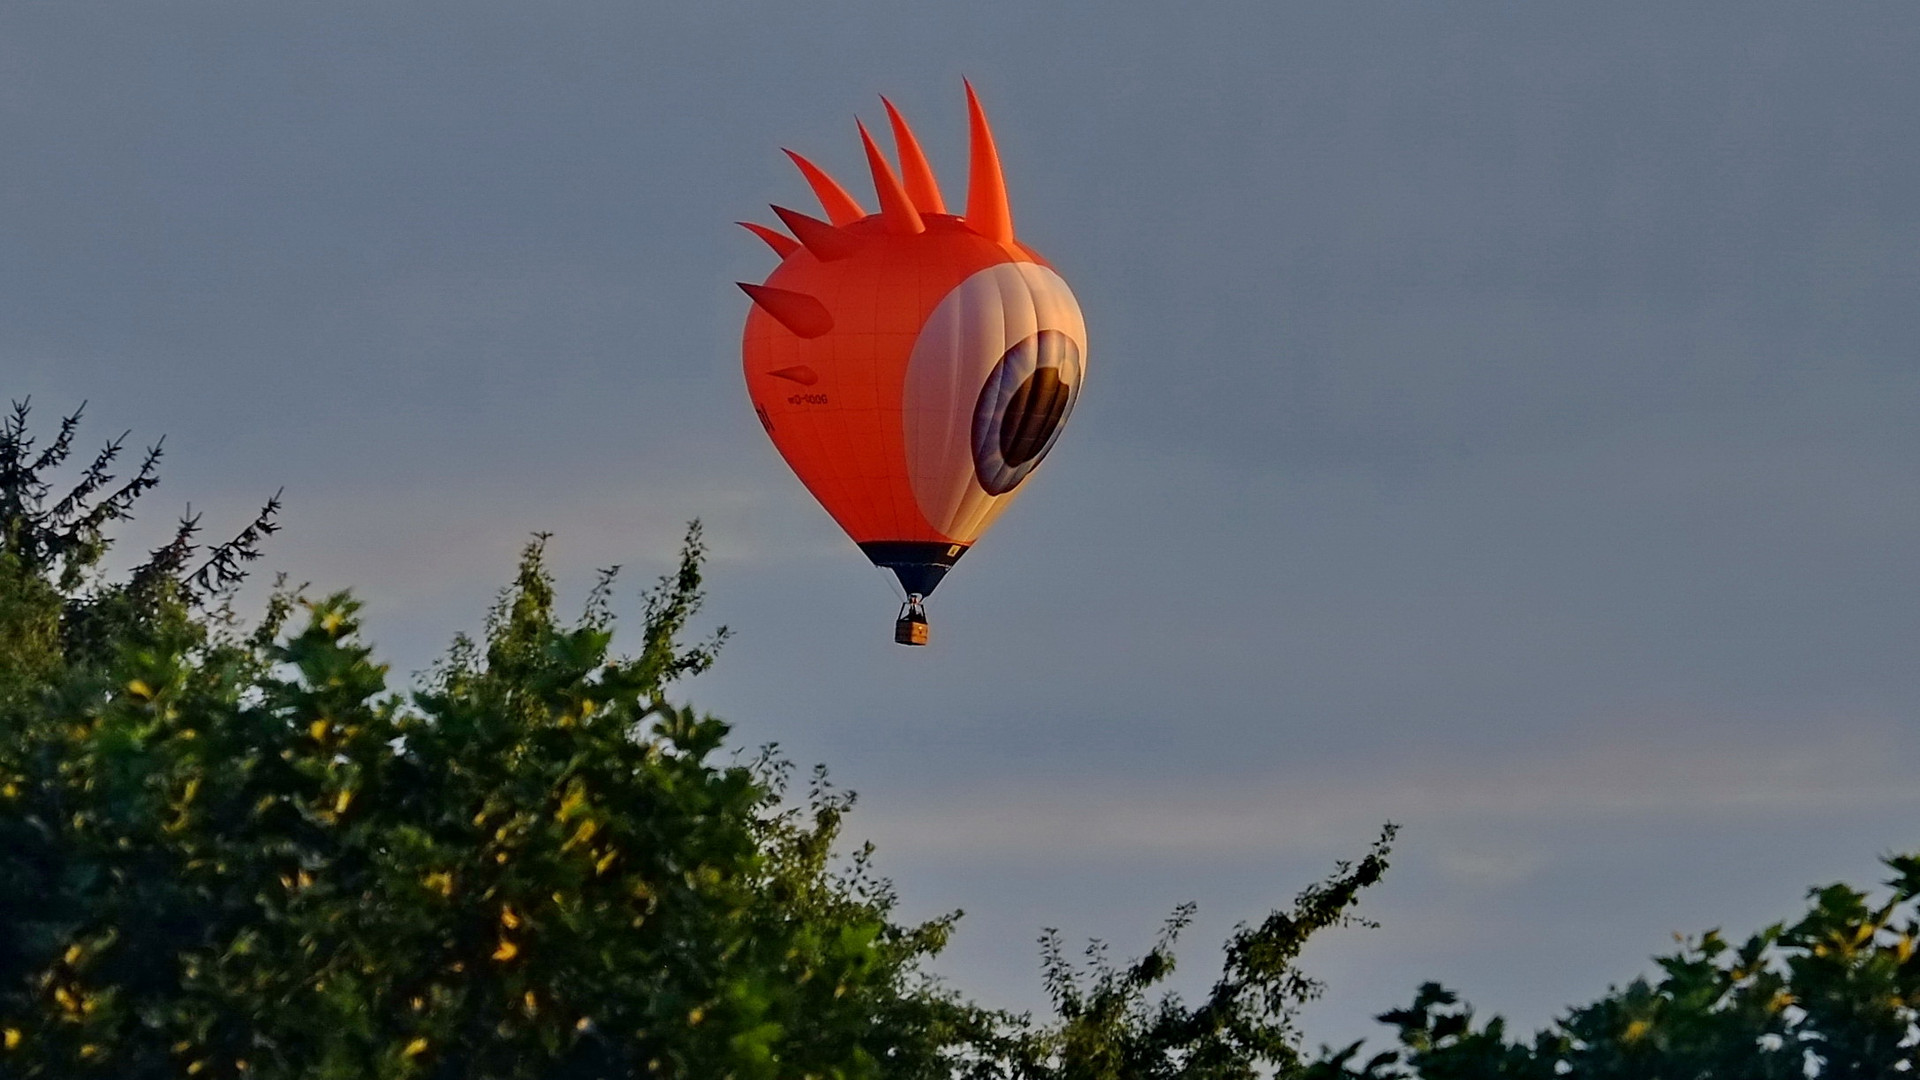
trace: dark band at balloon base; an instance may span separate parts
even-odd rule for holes
[[[860,550],[877,566],[892,570],[908,595],[929,596],[951,568],[968,549],[968,545],[949,542],[919,541],[871,541],[859,543]]]

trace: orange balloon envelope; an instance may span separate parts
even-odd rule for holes
[[[798,478],[875,564],[892,570],[910,597],[897,635],[905,644],[925,643],[923,599],[1013,500],[1054,444],[1078,397],[1087,359],[1086,329],[1073,294],[1046,260],[1016,239],[998,155],[984,114],[969,84],[970,172],[966,214],[948,214],[933,172],[902,116],[884,98],[900,163],[897,174],[864,127],[858,126],[880,206],[872,215],[813,162],[788,151],[824,208],[825,220],[777,206],[772,208],[789,232],[743,222],[783,259],[763,284],[740,284],[751,300],[742,345],[747,386],[760,421]]]

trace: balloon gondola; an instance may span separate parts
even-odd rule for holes
[[[899,644],[914,646],[925,646],[929,641],[929,625],[924,608],[923,597],[916,594],[910,594],[903,603],[895,627],[895,641]]]
[[[857,125],[880,208],[870,214],[821,167],[787,150],[821,204],[825,220],[780,206],[771,208],[787,231],[744,221],[782,260],[763,283],[739,285],[751,300],[743,337],[744,376],[759,421],[795,474],[872,562],[893,572],[906,596],[894,638],[904,645],[927,644],[924,600],[1010,503],[1054,445],[1080,394],[1087,354],[1085,323],[1068,285],[1044,258],[1016,238],[998,153],[984,112],[969,84],[969,184],[965,214],[949,214],[933,171],[902,114],[883,98],[899,161],[897,174],[863,124]]]

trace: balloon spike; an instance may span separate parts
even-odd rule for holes
[[[925,232],[925,226],[917,210],[867,129],[857,120],[856,122],[872,175],[884,222],[890,232],[909,235]]]
[[[946,208],[934,173],[921,147],[904,118],[884,95],[881,99],[889,118],[904,186],[915,207],[923,213],[946,213]]]
[[[775,205],[772,208],[802,245],[822,262],[830,262],[852,255],[858,248],[857,241],[838,227],[804,214]]]
[[[804,386],[813,386],[819,382],[819,377],[817,373],[812,367],[805,365],[798,365],[768,372],[771,376],[791,381]]]
[[[794,252],[800,250],[801,246],[797,241],[774,229],[752,222],[741,221],[736,223],[747,229],[765,242],[783,259]]]
[[[990,239],[1003,243],[1013,243],[1014,227],[1002,170],[996,146],[983,109],[971,84],[963,80],[968,101],[970,128],[970,168],[966,222],[973,230]]]
[[[799,154],[790,150],[784,150],[800,170],[821,203],[829,221],[835,226],[846,225],[867,215],[854,198],[826,172]]]
[[[753,303],[790,331],[802,338],[815,338],[826,334],[832,330],[834,323],[831,313],[818,299],[808,294],[774,287],[738,282],[738,286],[752,299]]]

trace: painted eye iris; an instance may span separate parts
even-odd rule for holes
[[[973,416],[972,449],[976,476],[985,492],[996,495],[1012,490],[1040,463],[1052,446],[1072,408],[1080,380],[1080,349],[1070,336],[1048,328],[1029,336],[1006,351],[988,376],[978,398]]]
[[[1042,456],[1065,415],[1071,399],[1071,390],[1060,377],[1058,367],[1042,367],[1026,378],[1010,397],[1003,415],[999,441],[1002,456],[1008,465],[1017,467]]]

